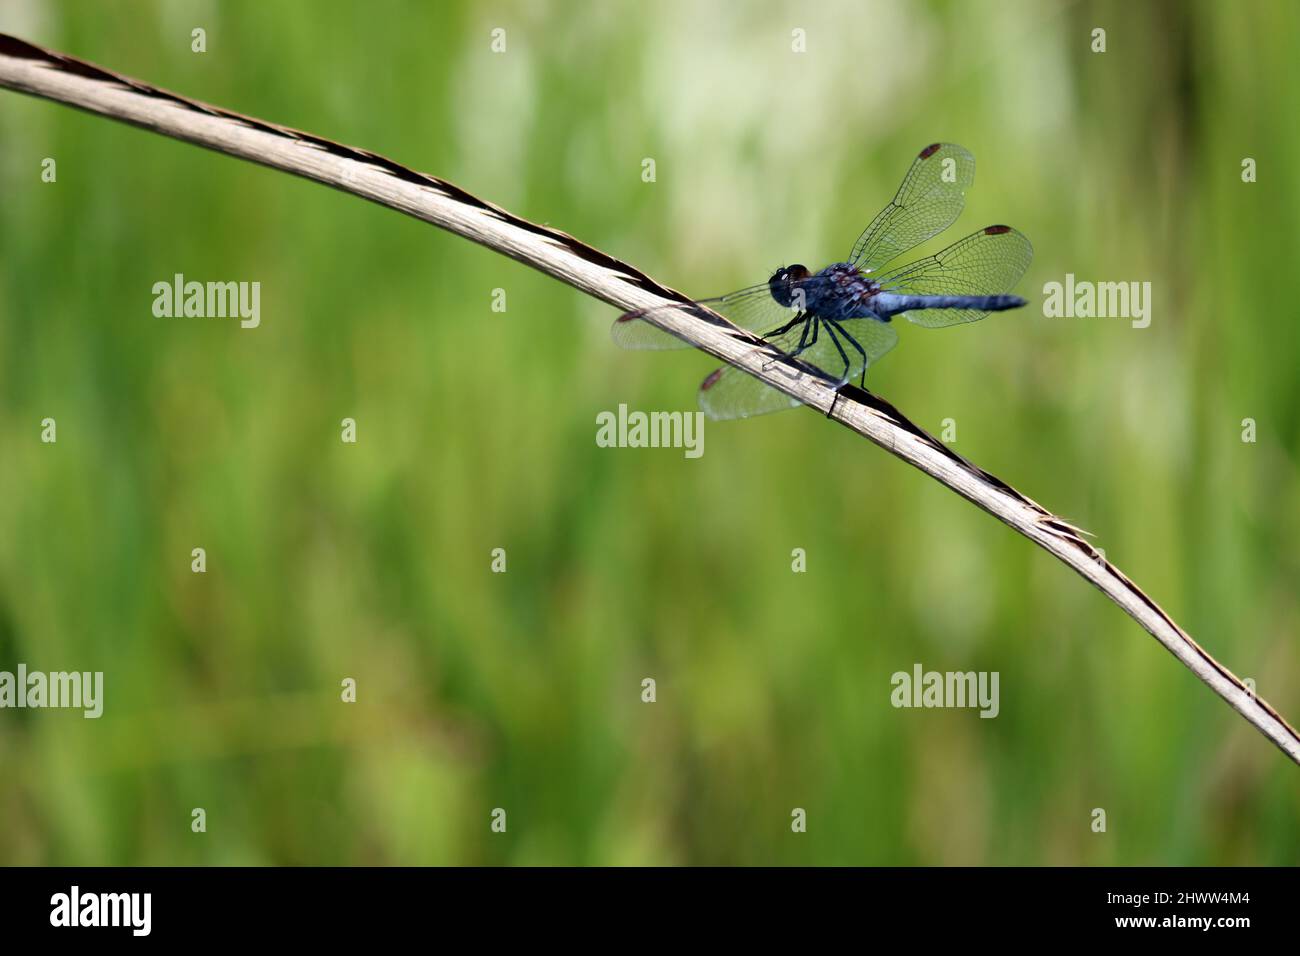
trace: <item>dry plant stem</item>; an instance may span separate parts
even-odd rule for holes
[[[326,184],[423,220],[516,259],[623,311],[685,301],[684,297],[624,263],[558,231],[532,223],[474,197],[449,183],[410,169],[381,156],[179,96],[84,62],[0,33],[0,86],[39,96]],[[837,421],[934,478],[1039,545],[1098,588],[1296,763],[1300,764],[1300,736],[1270,705],[1253,695],[1237,677],[1217,662],[1132,582],[1085,540],[1083,533],[996,478],[959,457],[877,396],[851,385],[837,393],[824,377],[775,353],[760,340],[721,319],[709,322],[685,311],[668,312],[655,323],[702,350],[757,377]]]

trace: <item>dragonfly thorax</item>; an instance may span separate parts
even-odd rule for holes
[[[789,298],[796,300],[793,307],[823,318],[840,321],[871,315],[870,301],[880,290],[878,283],[866,277],[851,262],[840,262],[829,266],[795,284],[796,288],[789,293]]]

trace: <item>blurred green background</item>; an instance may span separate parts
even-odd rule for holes
[[[501,256],[354,197],[53,104],[0,92],[0,668],[104,670],[106,713],[0,710],[0,863],[46,864],[1294,864],[1300,856],[1298,769],[1107,600],[1046,554],[915,470],[808,410],[706,428],[705,453],[597,448],[595,415],[615,408],[692,410],[707,356],[618,352],[607,335],[615,311]],[[937,139],[965,144],[980,164],[965,215],[926,252],[990,222],[1011,222],[1035,242],[1025,309],[938,333],[912,327],[868,383],[928,429],[956,420],[956,450],[1097,535],[1097,543],[1205,646],[1293,720],[1300,720],[1300,333],[1295,304],[1300,9],[1291,3],[588,3],[56,3],[4,0],[0,29],[222,106],[375,150],[579,237],[694,295],[760,282],[776,264],[840,259],[893,191],[918,148]],[[152,284],[180,271],[189,279],[261,281],[262,326],[152,316]],[[890,674],[924,668],[1000,672],[1001,714],[892,708]],[[1153,283],[1152,324],[1042,316],[1042,285],[1065,278]],[[358,703],[339,702],[342,678],[358,680]],[[57,445],[38,441],[44,417],[57,419]],[[490,573],[491,549],[507,549],[508,573]],[[358,443],[340,442],[342,418],[357,419]],[[207,574],[190,572],[193,547],[207,549]],[[807,550],[808,573],[791,573],[791,549]],[[207,53],[190,52],[192,28],[207,29]],[[1243,158],[1258,160],[1258,183],[1241,182]],[[791,833],[792,808],[808,811],[807,833]],[[207,833],[190,832],[193,807],[207,810]],[[40,182],[43,158],[57,159],[57,183]],[[657,680],[657,702],[641,703],[642,678]],[[508,811],[506,833],[489,830],[495,807]],[[1107,52],[1090,52],[1095,27],[1107,29]],[[1091,832],[1093,808],[1107,811],[1107,833]]]

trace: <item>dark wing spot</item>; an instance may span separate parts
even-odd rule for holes
[[[634,310],[620,315],[616,321],[616,323],[622,323],[637,320],[643,315],[645,310]]]
[[[1004,225],[993,225],[985,228],[984,233],[988,235],[996,235],[1008,233],[1011,231],[1011,227]]]
[[[935,143],[928,146],[920,152],[919,157],[921,159],[927,159],[941,148],[942,144],[940,143]]]
[[[717,383],[726,367],[720,367],[709,374],[700,386],[701,391],[707,390]]]

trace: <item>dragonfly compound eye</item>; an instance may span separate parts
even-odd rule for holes
[[[805,266],[796,264],[777,270],[769,281],[769,289],[772,296],[782,307],[791,307],[793,300],[795,283],[807,278],[809,273]]]

